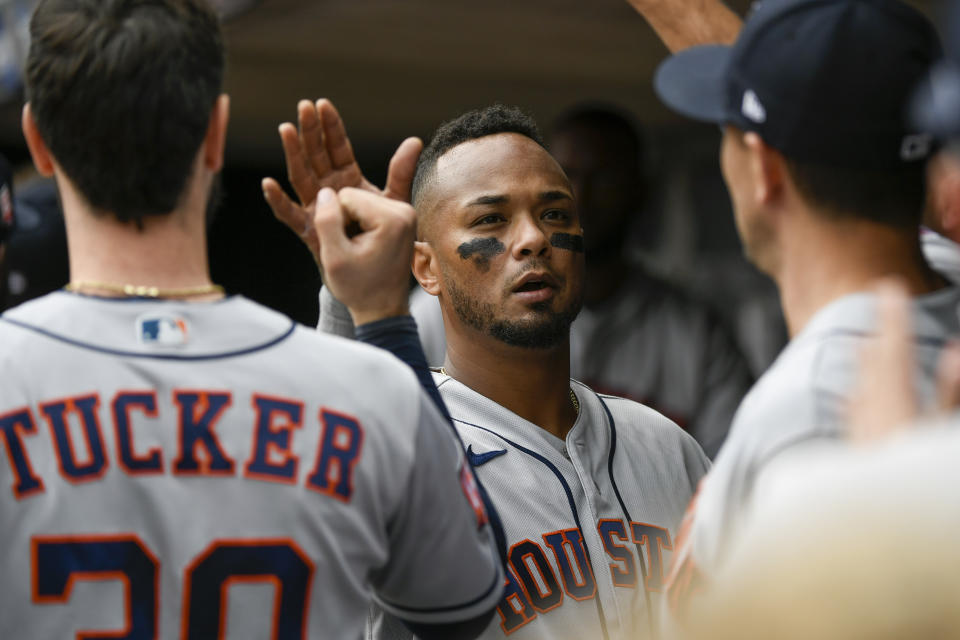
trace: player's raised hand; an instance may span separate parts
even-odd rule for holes
[[[643,16],[672,53],[697,45],[710,44],[732,44],[736,40],[742,25],[742,20],[720,0],[626,0],[632,7]]]
[[[356,325],[409,313],[408,301],[409,281],[415,231],[415,211],[408,203],[362,189],[346,188],[337,193],[325,187],[318,195],[314,225],[321,249],[319,256],[327,286],[335,297],[348,307]]]
[[[898,281],[889,280],[879,283],[876,289],[878,318],[877,335],[862,350],[859,380],[851,398],[849,414],[850,438],[858,442],[877,440],[903,429],[919,417],[920,409],[914,386],[914,360],[909,298],[905,287]]]
[[[265,178],[262,183],[264,197],[276,217],[301,237],[319,265],[319,243],[313,224],[317,193],[323,188],[338,190],[348,187],[360,189],[402,201],[409,201],[411,184],[422,143],[418,138],[408,138],[401,143],[390,162],[386,186],[382,191],[366,179],[357,163],[342,120],[333,104],[326,98],[313,103],[303,100],[298,103],[298,128],[290,123],[280,124],[279,131],[284,152],[288,178],[300,202],[294,202],[273,178]]]

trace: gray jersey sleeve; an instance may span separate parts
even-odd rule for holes
[[[317,329],[324,333],[352,339],[355,334],[353,320],[346,306],[332,295],[328,287],[322,286],[319,295],[319,313]]]
[[[390,562],[372,579],[376,586],[378,603],[389,613],[408,621],[434,624],[461,620],[480,615],[489,610],[499,601],[504,579],[493,536],[473,474],[451,427],[425,394],[421,393],[420,401],[421,421],[416,437],[415,456],[405,493],[406,499],[389,527]],[[461,571],[450,570],[459,566]]]

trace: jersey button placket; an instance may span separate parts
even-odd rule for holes
[[[584,470],[580,457],[580,450],[583,445],[582,441],[569,435],[564,448],[576,472],[585,501],[586,517],[582,519],[583,525],[584,543],[589,550],[592,568],[598,591],[596,598],[601,598],[600,590],[607,592],[602,598],[604,605],[605,623],[612,639],[627,629],[626,623],[611,572],[607,563],[607,557],[597,527],[599,520],[594,500],[601,495],[593,477]],[[616,608],[615,619],[611,619],[611,615],[608,610],[611,600]]]

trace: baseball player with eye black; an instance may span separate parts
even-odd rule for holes
[[[225,58],[217,16],[204,0],[40,0],[32,20],[23,131],[38,171],[56,178],[63,204],[70,251],[70,286],[0,315],[0,565],[0,638],[206,638],[360,638],[372,600],[422,637],[474,638],[486,627],[500,598],[504,573],[491,519],[456,434],[406,366],[373,347],[318,334],[240,296],[227,296],[210,280],[206,254],[205,212],[215,175],[222,166],[230,99],[220,92]],[[388,255],[405,268],[412,254],[414,212],[408,204],[369,195],[361,218],[408,249]],[[367,385],[377,387],[377,401],[371,401]]]
[[[402,192],[396,185],[412,181],[412,199],[418,218],[413,272],[422,287],[441,301],[448,347],[444,366],[432,374],[477,473],[502,518],[508,552],[507,589],[483,638],[634,638],[647,636],[655,626],[654,616],[680,517],[708,462],[693,438],[660,414],[633,401],[597,394],[569,377],[569,327],[582,304],[583,240],[576,204],[567,177],[544,148],[534,122],[518,110],[497,105],[467,113],[441,126],[420,156],[414,174],[394,158],[386,193]],[[314,215],[313,187],[372,187],[362,179],[337,112],[327,100],[299,104],[300,137],[292,124],[280,127],[291,181],[303,204],[294,204],[273,179],[264,180],[264,193],[276,216],[300,233]],[[333,284],[324,288],[322,326],[339,330],[356,324],[358,339],[384,345],[390,332],[407,335],[419,353],[405,359],[415,366],[425,367],[413,320],[407,314],[407,288],[399,284],[392,302],[371,310],[369,301]],[[324,191],[327,202],[316,205],[316,228],[325,230],[317,242],[307,234],[308,245],[326,262],[326,252],[355,241],[344,233],[350,219],[337,213],[333,191]],[[374,611],[368,627],[369,638],[403,637],[408,634],[388,615]],[[384,244],[381,253],[397,251],[394,244]]]

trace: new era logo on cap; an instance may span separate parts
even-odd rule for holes
[[[910,161],[922,159],[929,155],[932,149],[933,143],[933,135],[925,132],[920,134],[907,135],[903,139],[900,151],[900,157],[905,161]]]
[[[930,150],[925,141],[910,136],[919,131],[907,127],[904,109],[907,98],[941,54],[936,30],[925,15],[900,0],[766,0],[749,15],[734,45],[703,45],[679,51],[661,64],[655,76],[655,89],[665,103],[686,116],[759,133],[766,144],[795,161],[839,168],[870,169],[892,169],[924,159]]]
[[[766,110],[753,90],[748,89],[744,92],[741,107],[741,111],[744,116],[755,123],[762,123],[766,121]]]

